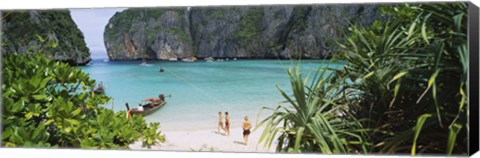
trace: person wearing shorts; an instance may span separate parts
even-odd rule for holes
[[[247,145],[248,141],[248,137],[251,132],[250,130],[251,128],[252,127],[250,122],[249,121],[247,116],[245,116],[244,119],[243,124],[242,122],[243,136],[245,145]]]

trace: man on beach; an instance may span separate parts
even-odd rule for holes
[[[228,136],[230,133],[229,129],[230,125],[230,118],[227,111],[226,113],[225,111],[225,134]]]
[[[245,145],[247,145],[248,141],[248,137],[251,132],[250,130],[251,128],[252,127],[250,122],[249,121],[247,116],[245,116],[244,119],[243,124],[242,122],[243,136]]]

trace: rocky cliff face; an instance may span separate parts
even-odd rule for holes
[[[115,60],[142,59],[158,59],[181,58],[193,56],[192,38],[190,32],[187,8],[173,8],[167,9],[160,8],[156,9],[129,9],[125,11],[117,13],[109,20],[104,33],[105,44],[109,58]]]
[[[2,33],[2,53],[26,53],[33,50],[42,48],[44,54],[46,54],[54,59],[66,62],[72,65],[84,65],[91,61],[89,50],[85,43],[83,35],[72,19],[68,10],[51,10],[47,11],[12,11],[2,12]],[[56,48],[52,46],[48,47],[48,45],[53,43],[57,44]]]
[[[344,29],[348,27],[349,22],[356,23],[369,24],[381,17],[376,5],[318,5],[316,6],[255,6],[209,7],[176,8],[172,9],[161,8],[155,9],[131,9],[118,13],[112,17],[106,27],[105,42],[110,59],[114,60],[137,59],[145,58],[152,59],[166,59],[174,57],[186,57],[195,56],[201,58],[209,57],[222,58],[299,58],[320,58],[330,55],[335,48],[334,39],[339,37]]]

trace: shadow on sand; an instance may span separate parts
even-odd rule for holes
[[[245,142],[239,141],[234,141],[235,144],[248,145],[244,143]]]
[[[225,136],[227,135],[224,133],[223,133],[216,131],[212,131],[213,133]]]

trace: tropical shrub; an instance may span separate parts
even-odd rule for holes
[[[344,60],[348,61],[348,74],[354,78],[361,78],[360,82],[356,82],[351,86],[362,92],[359,96],[354,114],[358,118],[367,118],[371,120],[364,126],[376,132],[371,133],[372,142],[376,145],[370,150],[374,152],[387,153],[410,153],[414,155],[418,153],[430,153],[465,154],[467,150],[467,117],[466,77],[467,73],[466,21],[467,9],[466,3],[441,3],[437,4],[420,4],[416,5],[406,4],[383,7],[384,13],[396,20],[376,24],[369,28],[357,26],[352,27],[348,36],[339,57]]]
[[[107,148],[127,148],[128,145],[142,137],[150,142],[164,141],[164,137],[159,133],[145,135],[143,131],[158,131],[158,124],[147,126],[144,119],[140,116],[134,116],[130,119],[126,119],[126,111],[121,111],[116,113],[99,105],[109,102],[110,98],[104,95],[97,95],[92,92],[97,83],[80,69],[68,65],[64,63],[51,60],[40,52],[18,55],[11,52],[6,52],[2,59],[3,64],[2,105],[2,146],[9,147],[56,147]],[[46,45],[55,47],[55,43]],[[153,142],[146,145],[153,145]]]
[[[286,99],[290,107],[280,106],[273,108],[264,107],[263,109],[272,110],[273,114],[262,120],[256,128],[265,125],[265,128],[261,136],[259,143],[264,141],[264,147],[270,148],[271,144],[276,140],[277,146],[275,151],[282,152],[319,152],[331,154],[350,153],[367,153],[367,147],[368,143],[364,141],[365,133],[359,120],[353,117],[348,111],[350,103],[349,98],[344,97],[338,97],[340,94],[345,93],[348,88],[343,86],[345,82],[340,82],[344,77],[332,72],[337,70],[327,67],[325,68],[318,68],[312,81],[308,82],[309,77],[303,78],[299,70],[299,67],[291,68],[287,71],[290,77],[290,81],[293,95],[292,97],[284,91],[277,87],[279,91]]]
[[[467,141],[468,128],[467,119],[468,111],[466,94],[468,65],[466,40],[467,30],[466,26],[467,4],[463,3],[415,4],[384,5],[381,10],[392,20],[377,21],[368,27],[353,24],[346,32],[345,37],[337,42],[341,48],[333,58],[346,61],[345,69],[331,70],[323,69],[318,71],[322,74],[330,70],[332,75],[316,77],[312,82],[321,86],[305,86],[306,80],[298,74],[289,72],[292,88],[292,97],[280,91],[292,108],[282,107],[275,109],[271,115],[260,123],[266,127],[260,141],[269,146],[273,140],[278,140],[277,151],[304,152],[317,151],[325,153],[409,153],[413,155],[420,153],[466,154],[468,150]],[[348,123],[340,125],[334,123],[337,119]],[[328,109],[339,109],[334,112]]]

